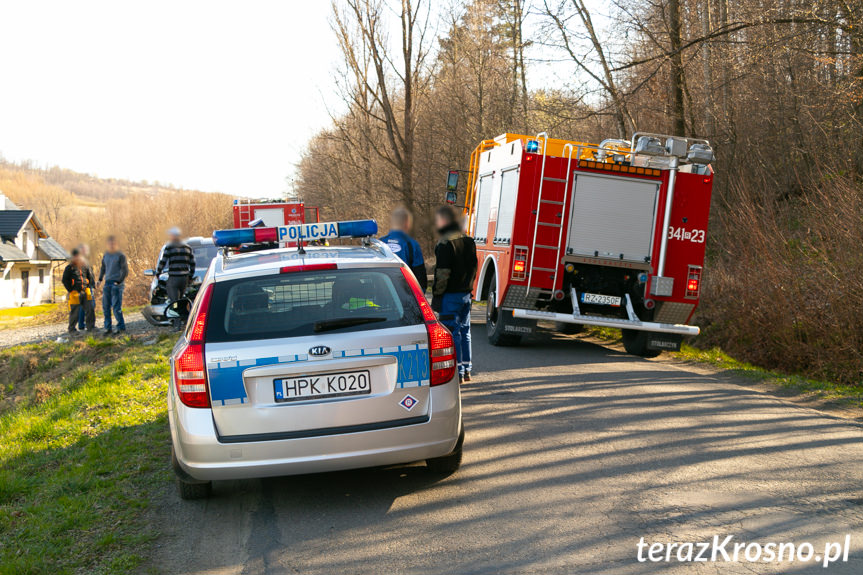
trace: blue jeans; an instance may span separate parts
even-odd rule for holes
[[[472,371],[471,354],[471,336],[470,325],[471,295],[468,291],[464,293],[444,293],[441,302],[440,321],[449,329],[453,336],[455,347],[459,376]]]
[[[124,288],[124,284],[106,284],[103,290],[102,299],[104,322],[104,328],[109,331],[112,327],[112,311],[117,323],[117,330],[126,330],[125,322],[122,311],[122,305]]]

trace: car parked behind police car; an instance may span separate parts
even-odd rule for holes
[[[361,246],[271,249],[257,252],[217,256],[200,289],[184,333],[171,355],[172,379],[168,399],[174,466],[182,498],[208,496],[213,480],[289,475],[408,463],[423,460],[432,471],[448,475],[460,466],[464,434],[452,336],[436,319],[409,268],[382,243],[373,239]],[[308,228],[333,224],[301,225],[303,237],[374,235],[377,224],[366,222],[341,222],[330,228]],[[216,244],[233,245],[272,241],[278,227],[215,232]]]

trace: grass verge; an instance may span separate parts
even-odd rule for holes
[[[133,572],[142,560],[140,549],[157,534],[155,528],[139,521],[153,497],[170,477],[165,399],[168,370],[166,359],[174,339],[166,335],[148,346],[141,339],[123,338],[19,346],[0,351],[0,370],[3,374],[0,408],[0,574],[120,574]]]
[[[863,407],[863,387],[859,386],[845,385],[833,382],[812,379],[796,374],[785,374],[737,360],[718,348],[702,349],[684,344],[679,352],[668,352],[670,356],[682,361],[706,364],[738,376],[760,382],[774,385],[803,394],[811,394],[820,398],[858,407]],[[610,328],[589,327],[586,333],[607,341],[620,341],[620,330]]]

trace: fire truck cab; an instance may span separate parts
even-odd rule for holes
[[[699,328],[689,324],[699,300],[713,178],[713,152],[707,140],[643,133],[634,134],[632,140],[605,140],[600,145],[549,138],[544,132],[534,137],[508,133],[480,143],[471,157],[465,208],[465,230],[476,239],[479,264],[474,298],[487,301],[487,327],[489,340],[496,345],[513,345],[534,330],[537,320],[553,320],[562,332],[573,333],[585,325],[621,328],[627,352],[653,357],[663,350],[678,350],[683,336],[699,334]]]

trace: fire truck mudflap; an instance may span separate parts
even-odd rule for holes
[[[470,159],[465,228],[476,240],[480,266],[475,292],[477,300],[488,300],[489,340],[496,345],[517,343],[539,320],[623,329],[623,342],[628,352],[646,356],[678,349],[684,336],[698,335],[699,327],[690,325],[700,294],[713,176],[713,153],[707,141],[652,134],[634,134],[632,140],[606,140],[599,145],[548,138],[544,133],[532,137],[509,133],[481,143]]]

